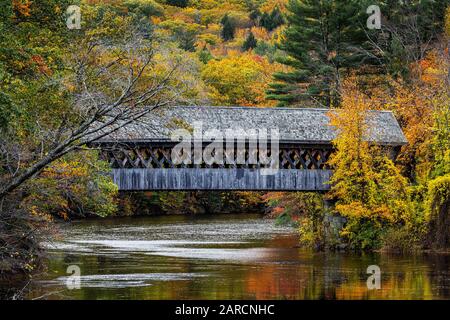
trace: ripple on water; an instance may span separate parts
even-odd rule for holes
[[[152,286],[151,281],[175,281],[188,280],[200,277],[205,277],[207,274],[195,273],[135,273],[133,274],[110,274],[88,275],[84,275],[80,276],[80,287],[85,288],[115,288],[138,287]],[[71,276],[61,276],[54,280],[40,281],[43,286],[65,285],[69,280],[72,284]]]
[[[130,240],[126,241],[122,240],[77,240],[72,242],[76,244],[72,247],[72,250],[89,251],[94,251],[98,254],[107,253],[140,253],[148,255],[155,255],[171,257],[198,259],[222,260],[237,261],[254,261],[263,259],[268,256],[273,249],[267,248],[224,248],[221,246],[234,245],[238,244],[241,245],[247,243],[242,241],[198,241],[176,240],[155,240],[151,241],[139,240]],[[209,246],[211,245],[218,246],[221,248],[206,248],[197,246]]]

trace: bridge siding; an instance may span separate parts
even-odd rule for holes
[[[230,169],[208,168],[173,168],[167,169],[163,168],[157,169],[126,168],[128,169],[112,169],[112,176],[114,181],[118,186],[120,191],[170,190],[257,190],[300,191],[324,191],[329,190],[329,185],[325,183],[331,178],[332,170],[317,170],[279,169],[275,175],[265,175],[261,174],[260,169]]]

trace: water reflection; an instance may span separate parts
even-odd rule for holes
[[[180,216],[83,221],[62,227],[61,239],[46,244],[50,250],[49,274],[33,283],[30,298],[43,297],[53,299],[69,298],[74,299],[441,299],[450,297],[449,255],[433,255],[403,256],[372,254],[326,253],[313,253],[297,248],[297,238],[294,229],[274,226],[273,222],[254,215],[236,216],[192,217]],[[67,279],[66,269],[70,265],[78,265],[81,269],[81,290],[68,290],[65,286]],[[374,264],[379,265],[382,272],[381,290],[368,290],[366,268]]]

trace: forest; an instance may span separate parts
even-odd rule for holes
[[[382,14],[380,30],[367,28],[369,1],[352,0],[53,0],[0,0],[0,279],[27,276],[44,268],[45,252],[38,243],[54,232],[55,222],[99,217],[166,214],[201,214],[259,212],[276,219],[276,223],[292,224],[297,228],[301,245],[317,250],[393,251],[397,252],[448,251],[450,240],[450,7],[448,0],[377,1]],[[331,124],[340,130],[333,144],[336,151],[329,162],[334,171],[327,194],[298,192],[181,192],[150,192],[121,194],[108,175],[109,165],[88,144],[164,105],[183,105],[330,108]],[[368,110],[388,110],[394,113],[408,141],[394,161],[378,146],[365,140]],[[69,28],[67,8],[73,4],[80,8],[80,28]],[[345,217],[345,223],[337,231],[329,217]]]

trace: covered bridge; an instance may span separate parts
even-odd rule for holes
[[[333,150],[331,142],[336,135],[336,131],[329,123],[329,109],[295,108],[219,107],[193,107],[182,106],[165,108],[154,111],[132,124],[97,142],[103,151],[103,156],[110,164],[114,181],[122,191],[154,190],[235,190],[326,191],[330,187],[326,183],[333,172],[326,163]],[[400,146],[406,144],[406,140],[393,114],[387,111],[370,111],[368,119],[369,139],[384,147],[394,156]],[[185,145],[192,145],[189,156],[182,162],[174,160],[172,152],[179,143],[172,135],[182,129],[185,135],[190,135],[189,141],[184,138]],[[213,162],[198,158],[198,150],[217,156],[220,149],[207,148],[217,137],[221,132],[223,137],[223,162]],[[266,148],[261,142],[261,134],[257,144],[253,144],[250,136],[241,134],[256,131],[263,132],[267,130],[268,142]],[[230,133],[236,133],[236,139],[232,142],[234,150],[226,149],[227,138]],[[216,133],[215,139],[211,137],[211,133]],[[269,157],[271,161],[262,162]]]

